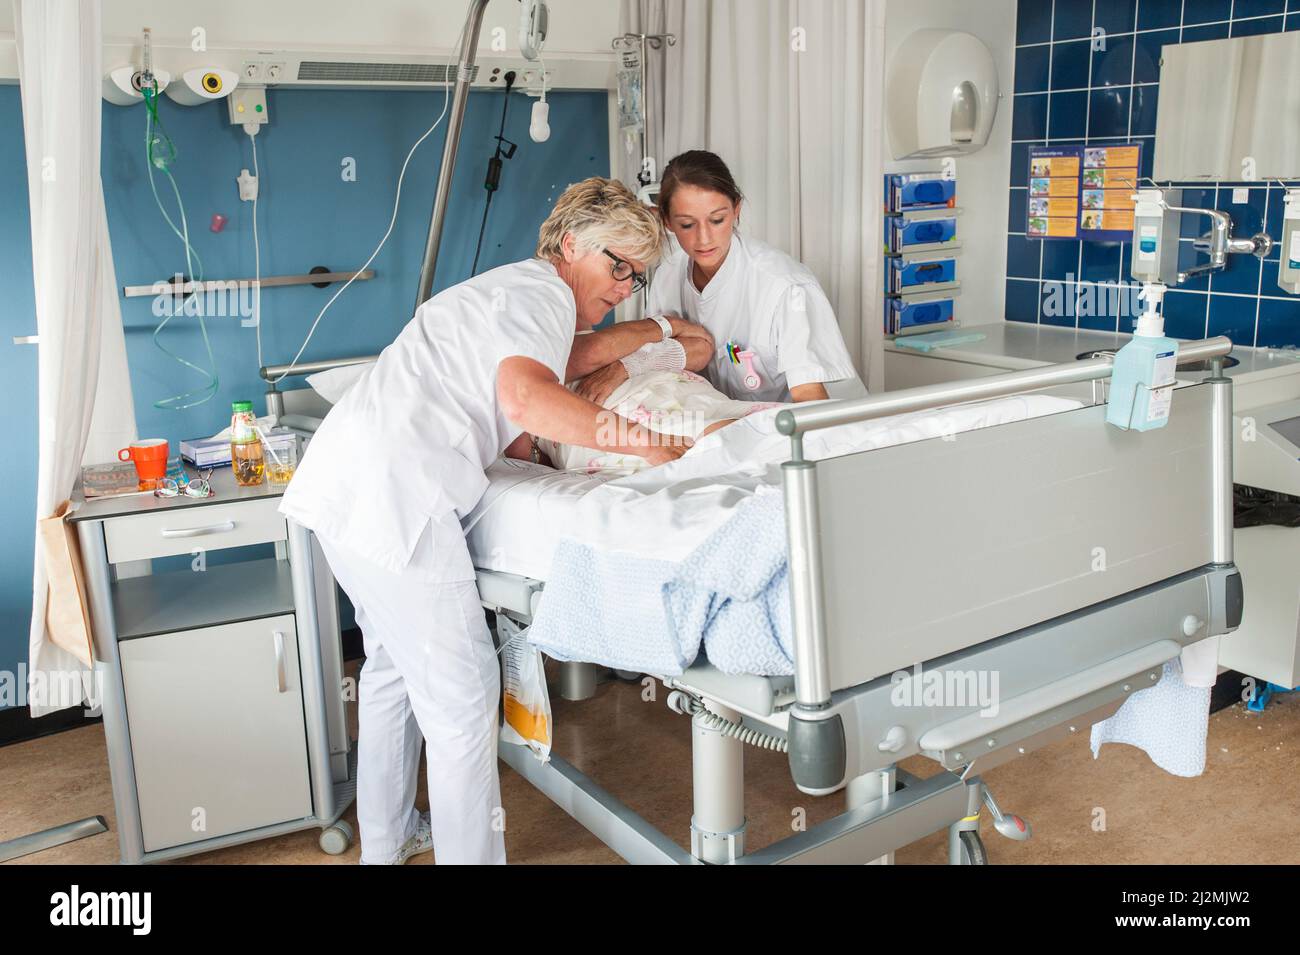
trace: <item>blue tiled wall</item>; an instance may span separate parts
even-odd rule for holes
[[[281,90],[269,93],[272,122],[257,138],[263,189],[258,211],[263,275],[298,274],[317,264],[343,269],[363,264],[389,223],[397,174],[406,152],[442,108],[442,91]],[[19,87],[0,85],[0,260],[0,375],[11,407],[5,427],[14,451],[0,462],[0,550],[8,556],[0,568],[0,671],[13,671],[26,658],[31,607],[37,477],[36,348],[8,343],[36,331],[26,173]],[[505,135],[520,145],[491,206],[480,269],[531,256],[540,224],[561,188],[588,175],[608,175],[607,98],[603,91],[550,93],[552,136],[546,145],[532,143],[527,133],[531,102],[521,93],[513,93]],[[210,279],[253,275],[251,204],[238,202],[235,176],[252,161],[246,137],[225,122],[225,103],[183,108],[164,98],[158,110],[178,150],[177,181],[189,215],[193,243]],[[304,359],[376,353],[410,320],[442,152],[443,129],[437,130],[412,158],[393,235],[373,264],[376,279],[352,285],[322,321]],[[258,377],[253,331],[228,318],[208,321],[221,387],[216,399],[183,411],[159,410],[152,403],[202,382],[156,348],[151,297],[124,299],[121,306],[140,435],[168,438],[174,448],[182,438],[213,433],[228,421],[232,399],[252,398],[260,409],[265,385]],[[179,241],[167,232],[143,170],[144,111],[104,105],[101,170],[118,285],[147,285],[185,266]],[[475,90],[469,98],[434,291],[469,277],[484,205],[483,170],[501,121],[501,93]],[[320,308],[338,289],[303,286],[267,290],[262,299],[265,362],[290,362]],[[199,331],[192,317],[164,330],[163,344],[190,360],[205,363]],[[213,234],[206,225],[215,211],[230,217],[223,232]],[[341,178],[341,158],[355,159],[356,181]]]
[[[1300,29],[1300,0],[1020,0],[1017,17],[1006,303],[1007,320],[1131,332],[1132,317],[1119,317],[1112,306],[1099,315],[1047,315],[1041,305],[1049,294],[1072,299],[1083,283],[1129,281],[1130,243],[1028,239],[1025,235],[1029,146],[1142,142],[1144,176],[1151,176],[1161,51],[1164,45]],[[1262,263],[1251,255],[1230,255],[1225,271],[1196,277],[1165,297],[1166,331],[1180,339],[1226,334],[1238,344],[1252,346],[1300,345],[1300,296],[1289,296],[1277,286],[1279,252],[1277,246]],[[1235,234],[1249,236],[1262,229],[1279,238],[1283,188],[1275,183],[1184,182],[1184,205],[1225,210],[1233,216]],[[1209,220],[1185,215],[1179,263],[1184,267],[1204,260],[1190,245],[1198,229],[1203,231]],[[1096,27],[1106,30],[1106,50],[1092,51],[1089,38]],[[1233,186],[1247,188],[1248,202],[1233,203]]]

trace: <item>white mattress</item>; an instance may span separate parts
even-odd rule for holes
[[[548,581],[554,550],[566,537],[600,552],[622,552],[642,558],[674,562],[684,560],[761,485],[780,486],[780,463],[789,457],[790,441],[775,432],[776,408],[753,414],[699,441],[689,453],[671,464],[634,472],[561,472],[527,462],[501,459],[488,468],[490,487],[479,504],[463,522],[475,567]],[[933,438],[1077,408],[1079,402],[1042,395],[1024,395],[924,412],[918,412],[815,431],[805,436],[805,454],[812,460]]]

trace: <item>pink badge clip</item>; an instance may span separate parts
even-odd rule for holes
[[[756,391],[762,386],[762,380],[753,367],[753,360],[755,356],[753,352],[749,350],[738,352],[736,357],[744,364],[745,371],[743,378],[743,383],[746,388],[751,391]]]

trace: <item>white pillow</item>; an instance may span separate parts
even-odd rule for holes
[[[337,404],[351,387],[377,363],[373,362],[343,366],[314,374],[306,378],[308,385],[318,394],[332,405]]]

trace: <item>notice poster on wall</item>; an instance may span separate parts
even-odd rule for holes
[[[1121,241],[1131,238],[1134,222],[1134,193],[1137,189],[1141,155],[1141,143],[1083,148],[1083,172],[1081,188],[1080,238],[1099,241]]]
[[[1078,237],[1081,170],[1081,153],[1079,147],[1032,147],[1030,153],[1027,235],[1032,238],[1074,239]]]
[[[1133,193],[1137,187],[1141,156],[1141,143],[1101,146],[1030,147],[1026,233],[1029,238],[1050,239],[1084,239],[1096,241],[1120,241],[1130,238],[1133,226]]]

